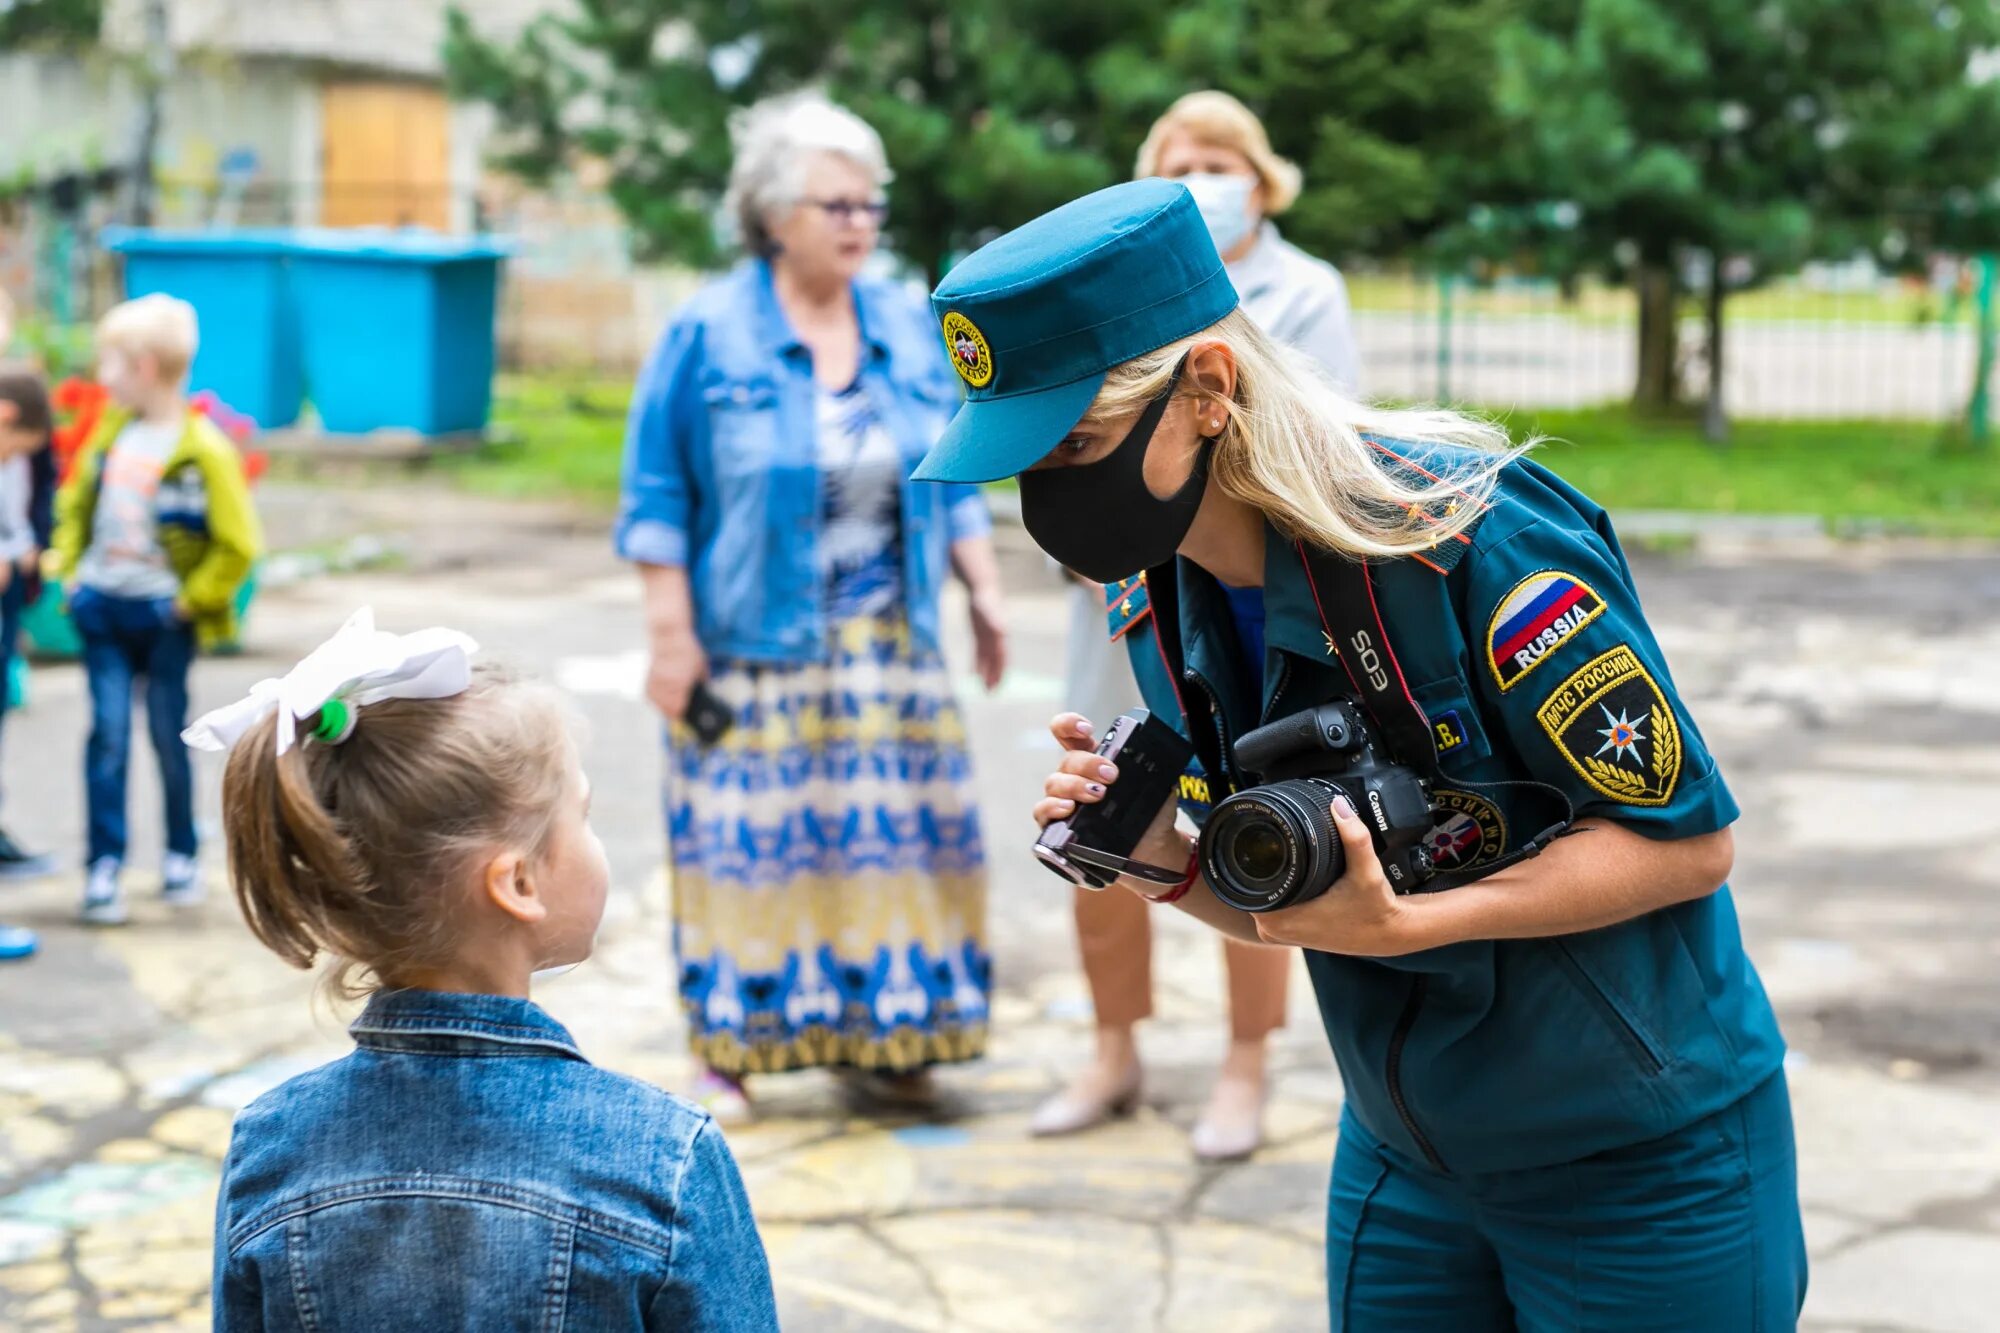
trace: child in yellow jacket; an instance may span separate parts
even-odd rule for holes
[[[179,735],[187,724],[188,677],[195,651],[234,637],[236,595],[261,549],[262,539],[239,453],[219,429],[189,406],[184,389],[199,335],[193,309],[175,298],[154,294],[112,308],[97,329],[98,375],[116,405],[85,444],[56,500],[56,526],[44,573],[68,588],[71,619],[82,641],[94,720],[87,749],[88,871],[82,917],[89,924],[120,925],[127,917],[120,877],[127,850],[125,806],[134,688],[144,678],[148,731],[161,768],[167,828],[162,897],[172,905],[193,905],[202,899],[189,755]]]

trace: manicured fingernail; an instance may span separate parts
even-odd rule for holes
[[[1102,796],[1106,789],[1102,784],[1091,783],[1086,785],[1086,791],[1093,795]]]
[[[1333,804],[1338,813],[1347,818],[1354,818],[1358,817],[1356,808],[1346,795],[1340,794],[1335,797]]]
[[[1075,727],[1076,733],[1081,736],[1089,736],[1093,734],[1094,729],[1091,723],[1086,720],[1080,720]]]
[[[1115,766],[1107,762],[1099,765],[1098,772],[1100,777],[1107,781],[1115,780],[1118,772]]]
[[[1073,802],[1066,799],[1058,802],[1055,808],[1058,814],[1062,815],[1066,815],[1072,812],[1075,807]]]

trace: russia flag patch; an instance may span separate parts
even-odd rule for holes
[[[1532,574],[1516,585],[1494,611],[1489,626],[1487,651],[1489,664],[1502,691],[1508,690],[1564,642],[1604,611],[1604,602],[1587,584],[1567,572],[1548,570]]]

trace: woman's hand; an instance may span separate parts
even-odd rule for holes
[[[1072,815],[1081,806],[1102,801],[1109,785],[1117,780],[1116,766],[1094,752],[1100,740],[1089,721],[1072,711],[1053,718],[1050,730],[1065,751],[1058,769],[1045,780],[1045,796],[1034,807],[1033,816],[1039,827]],[[1188,840],[1175,828],[1178,801],[1169,797],[1130,856],[1134,859],[1164,867],[1184,866],[1188,857]],[[1167,887],[1121,876],[1114,883],[1145,896],[1156,895]]]
[[[1331,810],[1346,854],[1346,872],[1322,895],[1297,906],[1254,915],[1258,935],[1268,943],[1290,945],[1331,953],[1368,957],[1393,957],[1428,946],[1414,937],[1412,915],[1403,899],[1394,894],[1376,853],[1369,829],[1344,795],[1334,800]]]
[[[708,675],[708,663],[699,642],[691,630],[679,630],[654,635],[646,684],[646,697],[668,721],[679,721],[684,717],[694,686]]]
[[[970,597],[970,619],[974,645],[976,670],[988,692],[996,689],[1005,672],[1007,660],[1006,633],[1002,600],[998,590],[981,590]]]

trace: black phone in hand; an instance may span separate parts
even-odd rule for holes
[[[682,720],[702,746],[713,746],[727,733],[733,724],[733,710],[702,681],[695,684]]]

